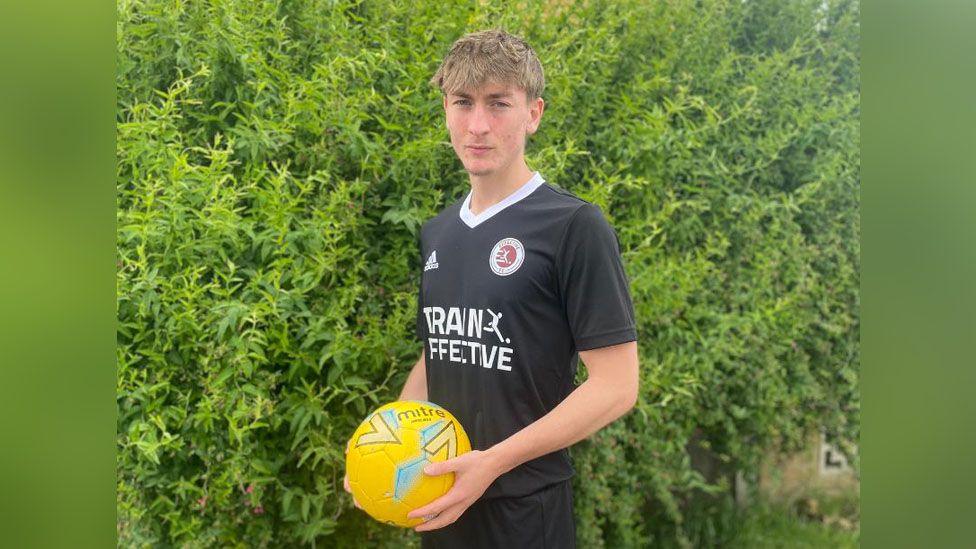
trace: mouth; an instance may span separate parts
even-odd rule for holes
[[[466,149],[472,154],[478,156],[484,155],[488,153],[493,148],[491,147],[474,145],[472,146],[466,146]]]

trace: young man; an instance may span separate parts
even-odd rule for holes
[[[632,409],[638,395],[638,361],[634,312],[615,234],[597,207],[551,185],[527,167],[524,156],[525,139],[537,130],[544,110],[542,67],[533,50],[522,40],[499,30],[466,35],[457,41],[431,81],[441,89],[451,143],[470,178],[471,192],[426,223],[421,232],[421,257],[425,262],[419,294],[417,336],[424,341],[424,353],[413,367],[399,398],[431,401],[454,413],[471,439],[473,452],[425,467],[426,475],[455,473],[455,484],[447,494],[409,515],[427,520],[418,527],[424,548],[574,547],[575,535],[571,481],[573,471],[566,449]],[[573,383],[579,359],[587,367],[588,379],[577,388]]]

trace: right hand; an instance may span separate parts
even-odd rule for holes
[[[344,488],[346,492],[352,495],[351,487],[349,483],[348,476],[344,474]],[[352,498],[354,503],[355,507],[359,509],[363,509],[362,508],[355,499],[354,495]],[[348,454],[349,447],[351,442],[351,438],[347,443],[346,450],[346,454]]]
[[[351,489],[348,478],[348,476],[344,476],[344,488],[348,493],[352,494]],[[359,509],[363,509],[362,508],[355,499],[355,497],[352,497],[355,507]]]

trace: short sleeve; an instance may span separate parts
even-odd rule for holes
[[[557,255],[558,280],[560,295],[577,351],[589,350],[636,340],[635,314],[621,257],[617,235],[596,206],[587,202],[575,212],[567,227]]]

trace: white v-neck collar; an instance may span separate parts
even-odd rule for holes
[[[507,207],[516,203],[530,194],[545,182],[539,172],[535,172],[532,178],[511,194],[499,202],[481,212],[477,216],[470,211],[471,190],[468,194],[462,204],[459,211],[460,219],[470,228],[474,228],[487,220]]]

